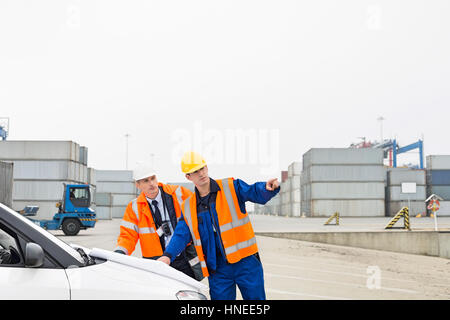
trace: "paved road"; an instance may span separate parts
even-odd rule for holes
[[[258,236],[257,238],[265,273],[265,285],[268,299],[426,299],[450,299],[450,259],[380,251],[307,242]],[[277,231],[370,230],[383,229],[390,218],[342,218],[340,226],[322,226],[326,219],[314,218],[292,218],[251,215],[255,231]],[[114,249],[121,219],[101,220],[94,229],[83,231],[76,237],[65,237],[60,230],[52,232],[65,241],[79,244],[90,248],[95,247],[110,250]],[[434,228],[433,218],[413,218],[411,224],[413,228]],[[450,217],[439,219],[440,227],[450,227]],[[140,256],[140,249],[138,245],[133,255]]]

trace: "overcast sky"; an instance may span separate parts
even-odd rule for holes
[[[398,138],[400,145],[412,143],[424,136],[425,154],[450,154],[449,131],[450,107],[450,1],[391,0],[387,1],[348,0],[272,1],[257,0],[221,1],[125,1],[99,0],[43,1],[1,0],[0,5],[0,117],[10,117],[10,140],[71,140],[89,148],[89,166],[98,169],[126,169],[126,134],[128,134],[128,168],[132,168],[137,161],[151,161],[152,157],[163,181],[184,181],[178,161],[185,149],[194,148],[207,156],[211,177],[239,177],[251,182],[279,175],[293,161],[300,161],[303,153],[314,147],[346,147],[364,137],[368,140],[379,140],[382,132],[378,117],[383,116],[383,138]],[[418,163],[418,154],[414,153],[399,159]]]

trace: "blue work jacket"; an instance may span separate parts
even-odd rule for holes
[[[207,266],[210,274],[214,273],[217,268],[217,259],[225,259],[224,247],[221,239],[215,200],[220,187],[215,180],[210,179],[210,191],[209,198],[200,198],[197,188],[195,188],[195,194],[197,202],[198,229]],[[266,182],[257,182],[250,185],[239,179],[233,181],[241,212],[246,212],[245,207],[245,202],[249,201],[255,203],[262,204],[266,203],[280,191],[279,187],[273,191],[266,190]],[[193,240],[188,226],[184,220],[184,214],[182,211],[182,215],[177,225],[171,240],[163,255],[168,256],[172,261],[179,253],[183,251],[187,244]]]

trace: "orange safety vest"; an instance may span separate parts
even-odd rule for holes
[[[143,191],[139,196],[128,204],[123,217],[120,228],[120,233],[115,250],[119,249],[130,255],[135,249],[136,244],[139,239],[143,257],[150,258],[150,257],[161,256],[163,252],[158,235],[156,231],[157,229],[148,203]],[[177,221],[181,215],[180,203],[193,194],[189,189],[179,186],[158,183],[158,186],[162,187],[163,191],[172,196],[177,219]]]
[[[233,181],[233,177],[216,181],[221,189],[217,192],[216,203],[216,209],[218,217],[222,243],[225,251],[226,258],[229,263],[235,263],[246,257],[254,254],[258,252],[255,235],[247,213],[241,212]],[[203,274],[206,278],[209,275],[198,229],[197,207],[195,194],[182,203],[184,218],[190,230],[194,245],[201,264]]]

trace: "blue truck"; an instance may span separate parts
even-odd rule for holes
[[[39,208],[35,206],[28,206],[19,212],[36,224],[47,230],[57,230],[61,229],[65,235],[74,236],[78,234],[80,230],[83,230],[94,227],[97,221],[95,212],[90,208],[91,202],[91,197],[90,186],[86,184],[64,184],[64,192],[63,201],[57,203],[58,212],[54,215],[52,220],[41,220],[30,218],[30,217],[35,216]]]

